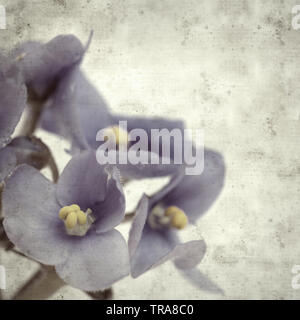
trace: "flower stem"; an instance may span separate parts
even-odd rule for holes
[[[42,111],[42,106],[40,102],[35,100],[28,100],[29,113],[27,116],[26,124],[24,126],[22,131],[22,135],[27,136],[28,136],[32,135],[37,127]]]
[[[111,288],[109,288],[102,291],[91,292],[87,292],[88,295],[96,300],[111,300],[113,296],[113,289]]]
[[[25,124],[22,130],[22,135],[27,136],[28,136],[32,135],[35,131],[38,125],[44,107],[46,103],[46,102],[50,96],[55,90],[57,83],[53,83],[48,89],[42,96],[37,95],[35,91],[31,88],[27,86],[28,98],[27,102],[29,109],[29,113],[30,113],[26,120]]]
[[[135,216],[135,212],[132,212],[125,214],[125,216],[122,222],[122,223],[131,221]]]
[[[2,194],[4,187],[4,182],[0,182],[0,217],[2,217]]]
[[[15,295],[12,299],[15,300],[41,300],[48,299],[52,295],[59,289],[65,285],[65,284],[57,275],[53,267],[44,266],[36,272],[29,280]]]

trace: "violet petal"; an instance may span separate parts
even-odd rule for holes
[[[225,167],[223,158],[218,152],[206,149],[204,155],[205,159],[204,170],[201,175],[186,175],[173,190],[164,196],[161,203],[165,206],[176,206],[183,210],[188,216],[190,222],[195,223],[198,218],[205,213],[214,202],[220,193],[224,183]]]
[[[63,171],[60,177],[57,185],[56,196],[58,201],[62,207],[73,204],[78,204],[83,210],[92,209],[91,207],[102,201],[106,198],[108,173],[106,171],[104,166],[99,165],[96,159],[96,155],[94,151],[90,150],[76,155],[72,158]]]
[[[206,247],[203,240],[192,241],[185,243],[180,243],[176,231],[168,229],[162,230],[154,230],[148,225],[146,220],[148,216],[149,208],[149,201],[148,197],[144,195],[140,201],[136,213],[136,215],[131,228],[128,243],[131,262],[131,272],[133,277],[136,278],[146,271],[159,265],[170,259],[175,260],[177,267],[184,268],[188,268],[193,267],[201,261],[205,253]]]
[[[63,263],[56,266],[56,270],[59,276],[68,284],[85,291],[94,291],[103,290],[109,287],[115,282],[128,275],[129,273],[129,262],[127,245],[121,234],[117,230],[112,230],[108,232],[99,234],[91,232],[85,237],[78,239],[70,239],[68,245],[70,254],[67,260]]]
[[[193,269],[188,269],[182,270],[180,271],[183,276],[195,287],[200,289],[211,293],[224,295],[224,290],[211,280],[204,274],[199,270],[195,268],[191,268]]]
[[[44,264],[53,265],[63,262],[66,259],[67,249],[63,240],[68,236],[65,233],[64,225],[58,217],[59,210],[60,208],[55,197],[55,185],[48,180],[37,170],[27,165],[20,165],[7,180],[3,195],[2,201],[4,218],[4,227],[8,237],[24,254]]]
[[[7,146],[0,150],[0,183],[13,171],[17,164],[17,160],[16,155],[13,149],[14,148],[8,147]]]
[[[73,148],[82,150],[90,147],[96,149],[97,144],[96,139],[96,135],[99,130],[105,128],[111,124],[110,114],[104,101],[92,84],[87,80],[83,73],[79,70],[79,65],[70,70],[62,80],[50,102],[46,107],[42,116],[41,124],[42,128],[46,130],[69,139],[72,143]]]
[[[99,233],[107,231],[113,228],[119,224],[124,218],[125,212],[125,198],[121,184],[119,180],[119,173],[116,168],[112,168],[110,173],[110,177],[107,183],[107,189],[106,198],[101,202],[93,206],[93,212],[97,219],[95,222],[96,232]]]
[[[26,82],[39,96],[43,96],[58,78],[62,76],[66,69],[80,60],[84,53],[84,48],[79,40],[74,35],[60,35],[45,44],[31,41],[23,44],[16,48],[14,52],[15,57],[21,56],[19,63],[23,69],[24,78]]]
[[[14,66],[10,66],[10,62],[6,59],[3,60],[1,55],[0,64],[0,131],[0,148],[4,146],[8,141],[20,119],[23,111],[26,105],[27,96],[27,92],[26,88],[21,79],[18,68]]]
[[[121,173],[123,178],[128,179],[137,179],[152,178],[173,175],[178,174],[182,169],[184,165],[171,164],[173,163],[167,164],[163,164],[160,160],[160,164],[151,164],[151,152],[141,150],[139,154],[145,154],[145,158],[149,159],[147,163],[143,164],[143,163],[131,164],[129,160],[127,164],[122,164],[118,163],[118,157],[117,160],[117,166]],[[119,156],[120,152],[117,152],[117,157]]]

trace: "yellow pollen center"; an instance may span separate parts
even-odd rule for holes
[[[87,222],[87,215],[82,211],[78,205],[74,204],[71,204],[73,205],[63,207],[60,211],[59,214],[59,218],[65,222],[65,225],[67,229],[73,229],[77,224],[81,225],[85,225]]]
[[[188,219],[187,216],[184,211],[175,206],[169,206],[165,211],[164,215],[170,218],[171,220],[170,222],[172,227],[179,229],[184,229],[188,223]]]
[[[113,126],[106,129],[106,133],[107,137],[115,136],[116,145],[118,146],[122,145],[126,145],[128,144],[129,136],[127,131],[118,126]]]

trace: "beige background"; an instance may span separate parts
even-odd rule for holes
[[[85,71],[102,93],[113,110],[132,114],[183,117],[189,128],[204,128],[206,146],[217,149],[224,155],[227,168],[225,187],[219,199],[188,236],[196,238],[202,235],[207,242],[208,252],[199,268],[226,291],[225,297],[199,291],[184,280],[170,262],[134,280],[127,278],[115,285],[115,298],[148,299],[300,299],[300,292],[291,288],[292,266],[300,263],[300,157],[299,139],[300,57],[300,32],[291,28],[291,9],[298,1],[211,0],[201,1],[174,0],[74,1],[66,0],[2,1],[7,9],[7,30],[0,30],[1,47],[9,48],[22,41],[32,39],[47,41],[60,33],[73,33],[85,43],[92,28],[95,36],[83,64]],[[8,299],[37,266],[26,260],[21,260],[12,254],[1,254],[1,263],[7,267],[8,289],[3,293]],[[68,159],[63,150],[67,146],[65,142],[40,131],[40,135],[53,147],[61,169]],[[66,286],[51,298],[58,299],[87,298],[86,294]],[[128,192],[129,198],[128,206],[133,207],[139,196],[139,187],[136,183]],[[152,183],[146,182],[141,186],[149,191],[154,188]]]

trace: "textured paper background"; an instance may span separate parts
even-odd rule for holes
[[[7,30],[0,30],[1,47],[10,48],[19,42],[31,39],[47,41],[60,33],[73,33],[85,43],[92,28],[95,36],[82,66],[89,77],[99,89],[113,110],[129,114],[170,116],[185,119],[188,127],[205,129],[205,146],[217,149],[224,155],[227,167],[225,188],[213,207],[199,222],[191,237],[204,236],[209,250],[199,268],[225,290],[226,297],[209,294],[198,290],[185,281],[170,262],[134,280],[127,278],[115,285],[115,298],[142,299],[289,299],[300,299],[300,292],[291,288],[292,266],[300,263],[300,184],[299,112],[300,84],[300,32],[291,28],[291,10],[297,1],[212,0],[200,1],[171,0],[85,1],[56,0],[20,1],[0,1],[7,8]],[[8,299],[37,266],[26,260],[21,260],[10,253],[0,256],[7,268],[7,289],[4,294]],[[62,169],[68,158],[64,152],[65,142],[39,131],[39,135],[50,141]],[[58,299],[87,298],[86,294],[66,286],[51,298]],[[140,194],[136,188],[128,191],[131,207]],[[149,191],[153,183],[146,182],[141,185]]]

